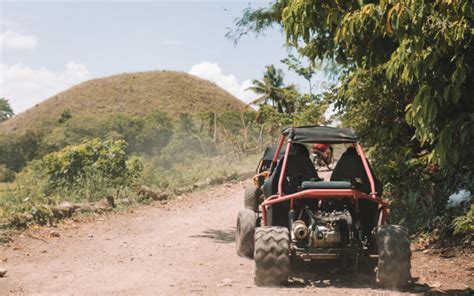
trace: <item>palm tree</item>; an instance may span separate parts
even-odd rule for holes
[[[287,103],[285,99],[285,91],[290,91],[295,89],[295,85],[284,86],[283,79],[283,73],[281,69],[276,69],[273,64],[269,66],[266,66],[266,70],[262,81],[256,79],[252,81],[253,86],[246,89],[251,90],[258,94],[263,95],[249,103],[252,104],[268,104],[268,101],[271,101],[273,106],[277,106],[278,112],[282,113],[291,111],[286,108]]]

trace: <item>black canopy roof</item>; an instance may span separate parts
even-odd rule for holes
[[[288,127],[282,130],[282,134],[287,136],[291,136],[292,140],[296,142],[309,143],[338,144],[347,143],[357,143],[359,139],[354,130],[350,128],[338,128],[323,126],[300,126],[298,127]]]

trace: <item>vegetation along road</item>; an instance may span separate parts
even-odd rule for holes
[[[191,193],[164,204],[158,203],[151,206],[143,206],[115,215],[102,216],[86,221],[68,220],[57,228],[32,228],[9,244],[1,247],[0,258],[1,267],[7,269],[7,276],[0,279],[0,295],[13,294],[75,294],[78,290],[82,294],[221,294],[315,294],[358,294],[362,295],[388,293],[379,288],[370,275],[365,273],[343,274],[332,266],[318,266],[305,263],[298,266],[292,271],[289,282],[280,288],[257,288],[253,281],[253,261],[239,257],[235,254],[234,237],[236,212],[243,206],[242,197],[246,183],[231,183]],[[407,293],[441,292],[470,294],[474,285],[473,274],[474,268],[473,257],[450,255],[446,257],[421,251],[413,251],[412,274],[416,282],[408,288]]]

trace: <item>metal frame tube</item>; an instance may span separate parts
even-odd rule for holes
[[[281,149],[282,145],[283,146],[286,136],[282,135],[281,135],[279,140],[279,144],[278,145],[274,156],[272,162],[270,169],[270,173],[271,172],[274,166],[278,160],[278,157],[280,153]]]
[[[287,201],[292,199],[313,198],[317,199],[336,198],[352,198],[355,200],[360,199],[364,199],[372,201],[383,206],[387,206],[389,204],[387,202],[379,198],[374,198],[370,195],[364,193],[354,189],[309,189],[285,196],[273,195],[266,199],[262,204],[263,207],[277,203]]]
[[[283,165],[278,185],[278,193],[267,198],[262,204],[262,224],[267,226],[267,206],[289,200],[291,204],[291,209],[294,209],[294,202],[296,199],[311,198],[317,199],[336,198],[352,198],[354,203],[358,203],[358,199],[365,199],[376,203],[381,206],[381,218],[379,223],[384,224],[386,220],[388,202],[385,201],[378,197],[376,192],[374,179],[365,155],[360,144],[354,144],[357,151],[360,156],[371,187],[371,191],[370,195],[354,189],[310,189],[298,192],[293,194],[285,195],[283,191],[283,182],[286,171],[286,167],[290,150],[293,142],[289,139],[283,161]],[[282,135],[272,163],[272,168],[277,161],[282,147],[287,136]]]

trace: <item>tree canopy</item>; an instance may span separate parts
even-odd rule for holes
[[[432,158],[456,163],[471,157],[474,134],[474,101],[471,97],[474,85],[473,74],[470,68],[474,60],[473,39],[474,5],[468,0],[444,0],[428,1],[424,0],[342,1],[283,0],[274,2],[270,7],[256,10],[247,9],[237,24],[234,36],[240,36],[250,31],[261,32],[267,27],[277,23],[282,26],[289,45],[297,48],[300,53],[313,61],[317,59],[329,59],[344,67],[345,73],[352,75],[364,73],[383,73],[383,79],[378,75],[379,81],[384,87],[389,87],[394,83],[405,86],[399,97],[408,97],[405,106],[406,122],[415,129],[415,135],[422,144],[432,147]]]
[[[4,98],[0,98],[0,122],[4,121],[10,118],[14,115],[14,113],[8,101]]]
[[[298,53],[314,63],[334,63],[340,71],[339,80],[325,97],[338,111],[343,125],[355,127],[368,148],[375,167],[388,187],[387,194],[395,198],[395,207],[399,206],[406,218],[411,221],[426,222],[426,216],[433,217],[444,207],[443,203],[449,194],[458,188],[474,189],[474,99],[474,77],[472,69],[474,62],[474,6],[471,0],[370,0],[349,1],[303,0],[278,0],[266,7],[255,9],[250,7],[244,10],[241,18],[236,20],[236,28],[229,32],[228,36],[237,40],[247,33],[260,34],[273,25],[281,27],[286,38],[287,45],[296,49]]]

